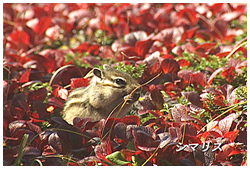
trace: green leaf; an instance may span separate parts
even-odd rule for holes
[[[127,148],[130,150],[136,151],[136,150],[135,146],[133,142],[129,141],[127,145]]]
[[[117,165],[121,165],[119,166],[123,165],[127,165],[125,164],[131,163],[125,159],[123,155],[120,151],[117,151],[111,154],[106,156],[107,159],[111,162]]]

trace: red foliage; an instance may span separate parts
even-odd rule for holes
[[[40,18],[38,23],[36,24],[34,28],[34,32],[38,34],[39,37],[41,37],[45,32],[48,28],[52,26],[52,18],[50,17],[44,17]]]
[[[231,85],[243,72],[243,68],[247,68],[247,61],[241,61],[247,57],[247,50],[243,39],[234,46],[237,38],[247,32],[240,26],[246,19],[246,4],[225,4],[221,3],[209,4],[188,4],[183,3],[171,4],[93,4],[89,3],[79,4],[15,4],[3,3],[3,55],[4,59],[3,68],[3,137],[4,141],[3,154],[4,165],[29,165],[34,164],[38,161],[44,165],[61,165],[66,163],[73,166],[82,165],[116,165],[123,164],[128,166],[135,165],[246,165],[246,140],[247,136],[246,125],[246,108],[242,108],[244,101],[236,94],[238,89],[247,90],[244,86]],[[89,118],[84,119],[76,117],[71,126],[61,118],[64,103],[70,91],[80,87],[88,87],[89,79],[82,78],[94,67],[107,63],[116,63],[121,61],[127,65],[137,66],[143,63],[147,66],[141,78],[137,79],[146,91],[145,95],[140,98],[139,105],[134,110],[140,115],[129,115],[122,118],[111,118],[94,121]],[[209,59],[210,54],[229,61],[226,65],[215,70],[209,67],[199,71],[183,68],[193,66],[190,60],[183,58],[185,51],[195,55],[199,59]],[[214,83],[219,76],[228,83],[214,87]],[[22,139],[27,134],[27,145],[22,145]],[[204,152],[204,148],[207,143],[213,144]],[[237,58],[230,59],[235,52],[239,52]],[[221,144],[221,149],[213,150],[217,144]],[[113,155],[117,152],[121,152],[113,159]],[[239,23],[232,23],[236,18]],[[180,152],[181,145],[185,146]],[[21,156],[21,163],[17,160]],[[194,151],[193,145],[197,145]]]
[[[72,78],[71,81],[70,85],[72,90],[79,87],[87,87],[89,84],[89,80],[84,78]]]
[[[221,74],[221,76],[225,78],[228,82],[230,82],[234,79],[235,75],[234,70],[236,69],[234,67],[230,67],[230,68],[224,70]]]

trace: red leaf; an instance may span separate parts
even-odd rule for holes
[[[35,100],[44,101],[47,96],[47,92],[48,92],[46,87],[42,87],[44,88],[41,88],[35,91],[30,92],[28,97],[28,101],[31,102],[33,102]]]
[[[69,91],[64,88],[60,86],[57,86],[52,92],[53,95],[57,97],[60,97],[61,99],[66,100],[69,92],[67,92]]]
[[[184,133],[191,136],[196,136],[197,134],[197,130],[194,124],[190,123],[184,123],[186,124],[182,124],[181,128],[180,128],[182,133]]]
[[[16,157],[15,157],[17,153],[17,150],[15,150],[12,148],[7,148],[5,145],[3,148],[2,154],[3,152],[3,161],[11,161],[15,161]],[[5,166],[6,164],[3,162],[3,166]],[[9,162],[7,165],[10,165]]]
[[[112,58],[116,57],[114,52],[112,50],[110,46],[101,46],[100,49],[101,54],[98,56],[102,56],[100,57],[104,59],[108,58]],[[115,43],[114,41],[113,45]]]
[[[191,66],[191,63],[188,61],[184,59],[181,59],[177,61],[180,67],[182,67],[189,66],[187,67]]]
[[[12,137],[17,138],[19,139],[13,143],[17,144],[16,145],[20,144],[20,143],[22,139],[24,134],[28,134],[29,135],[28,138],[28,142],[30,142],[34,137],[35,139],[36,134],[33,132],[27,129],[17,129],[12,135]],[[34,142],[32,143],[35,143],[36,139],[32,141]]]
[[[197,12],[193,9],[187,8],[185,8],[178,13],[178,18],[179,20],[184,19],[188,21],[190,22],[186,24],[196,25],[198,21]]]
[[[34,28],[34,32],[39,33],[37,34],[41,37],[50,26],[52,26],[52,18],[50,17],[42,17]]]
[[[87,42],[83,42],[85,43],[81,43],[76,49],[73,49],[74,52],[77,52],[82,53],[87,52],[91,55],[98,55],[100,46],[96,44],[92,44]]]
[[[147,110],[147,113],[149,113],[158,118],[160,119],[157,119],[157,121],[161,119],[159,117],[163,116],[163,112],[162,112],[159,110],[151,111],[153,110]],[[165,123],[160,123],[163,124]]]
[[[154,104],[159,111],[161,108],[162,110],[164,101],[162,93],[154,86],[156,85],[150,85],[150,87],[149,85],[150,95]]]
[[[92,56],[87,56],[82,58],[83,62],[83,63],[88,64],[91,66],[93,66],[93,67],[97,65],[101,65],[101,63],[96,57]]]
[[[214,24],[214,32],[216,36],[217,34],[217,37],[223,41],[227,34],[228,27],[228,23],[225,21],[221,19],[217,19]]]
[[[197,137],[195,136],[191,136],[187,134],[185,134],[183,142],[183,144],[187,144],[194,143],[202,144],[201,140]]]
[[[90,80],[86,78],[87,79],[83,78],[74,78],[70,79],[71,81],[70,86],[71,84],[71,90],[81,87],[87,87],[89,84]]]
[[[27,102],[27,95],[26,95],[23,93],[19,93],[15,95],[12,100],[11,111],[12,113],[16,112],[12,109],[15,108],[19,108],[25,111],[28,111],[29,107],[28,103]]]
[[[233,113],[227,116],[223,119],[219,121],[219,126],[220,130],[224,133],[222,134],[228,133],[234,120],[239,116],[234,113]]]
[[[53,155],[57,152],[56,151],[51,145],[46,145],[44,149],[43,154],[43,155],[47,156],[45,155]]]
[[[58,97],[50,97],[48,100],[48,104],[51,105],[55,106],[56,107],[63,108],[64,106],[64,102],[66,101]]]
[[[164,59],[161,63],[161,67],[163,71],[165,74],[169,73],[173,74],[177,74],[177,73],[180,69],[180,67],[178,63],[179,62],[177,62],[173,59]]]
[[[153,103],[151,98],[149,97],[151,96],[144,96],[140,102],[140,105],[144,108],[138,111],[139,114],[142,113],[141,115],[147,113],[146,111],[149,110],[151,110],[154,109],[152,110],[156,109],[155,105]]]
[[[222,146],[222,150],[224,151],[220,151],[216,157],[216,161],[221,162],[225,161],[228,156],[231,152],[235,150],[235,149],[234,145],[228,144],[226,144]]]
[[[19,81],[20,83],[24,83],[29,81],[29,80],[31,69],[27,69],[29,70],[26,70],[24,74],[23,73]]]
[[[10,37],[14,43],[15,42],[17,44],[23,45],[21,44],[29,45],[30,43],[30,38],[29,34],[24,31],[17,31],[13,32],[11,35],[10,33]]]
[[[147,70],[146,70],[148,74],[152,75],[153,74],[160,72],[160,69],[159,62],[157,62],[151,67],[147,68]],[[147,78],[148,76],[149,75],[145,75],[144,73],[144,77]]]
[[[189,92],[181,92],[182,95],[189,101],[193,104],[197,106],[202,108],[203,106],[203,104],[200,99],[201,99],[198,93],[191,91]]]
[[[70,32],[70,30],[71,32],[74,27],[74,23],[65,22],[67,23],[62,23],[66,25],[65,26],[66,31]]]
[[[66,165],[71,166],[78,166],[80,165],[76,162],[68,162],[68,164]]]
[[[224,52],[218,53],[215,55],[218,56],[219,58],[223,58],[227,56],[230,52],[229,50],[228,52]]]
[[[121,123],[122,122],[128,125],[131,124],[131,125],[135,125],[139,126],[140,124],[140,118],[137,116],[133,115],[129,115],[124,117],[121,119]]]
[[[230,142],[234,142],[234,141],[238,135],[239,131],[240,130],[235,130],[237,131],[232,131],[225,134],[224,133],[224,138],[228,138]]]
[[[150,133],[151,132],[146,132],[152,130],[152,128],[147,127],[143,126],[141,127],[133,128],[132,133],[134,137],[134,142],[135,146],[141,150],[146,151],[152,151],[156,149],[159,143],[154,141],[154,139]],[[145,128],[142,128],[143,127]]]
[[[233,150],[233,152],[232,150],[228,156],[229,156],[229,157],[233,155],[241,154],[242,153],[238,150]]]
[[[125,123],[121,122],[120,122],[116,124],[114,130],[116,137],[116,138],[124,140],[130,139],[128,138],[126,133],[128,132],[129,134],[130,130],[128,131],[126,131],[128,127],[127,126]]]
[[[170,54],[167,54],[160,56],[165,59],[174,59],[174,56]]]
[[[116,124],[121,121],[119,118],[111,118],[113,117],[110,118],[104,121],[106,122],[102,124],[104,125],[99,127],[102,127],[100,128],[104,127],[107,128],[105,127],[110,128],[112,128],[113,129],[115,125]]]
[[[95,151],[96,157],[97,157],[102,160],[107,161],[108,161],[106,158],[107,154],[108,155],[105,150],[104,146],[100,145],[98,145],[95,147]]]
[[[126,160],[129,161],[133,160],[132,159],[132,156],[137,155],[141,153],[141,151],[135,151],[127,149],[122,149],[121,152]]]
[[[235,67],[242,62],[238,59],[230,59],[228,62],[228,66],[231,67]]]
[[[48,49],[44,50],[38,53],[43,56],[41,57],[43,58],[38,58],[42,60],[38,60],[38,62],[44,66],[46,72],[51,73],[57,69],[58,68],[64,65],[65,59],[64,54],[65,54],[62,50],[54,49]]]
[[[148,75],[148,74],[152,75],[161,71],[159,64],[160,65],[159,61],[160,63],[160,52],[157,51],[153,53],[150,56],[146,57],[143,61],[144,64],[146,64],[147,68],[145,73],[143,74],[146,79],[149,78]]]
[[[214,16],[216,16],[217,13],[221,10],[223,3],[214,3],[211,7],[210,5],[210,10],[211,10]]]
[[[190,75],[191,79],[190,82],[195,85],[197,86],[198,85],[202,85],[200,86],[205,87],[206,83],[206,75],[204,73],[200,72],[195,72],[195,73]]]
[[[36,110],[36,113],[40,116],[38,118],[40,119],[45,117],[47,114],[46,108],[46,104],[41,101],[38,100],[34,100],[32,104],[32,107],[35,112]]]
[[[240,69],[244,67],[247,67],[247,60],[244,61],[236,65],[236,72],[238,68],[239,69]]]
[[[26,114],[24,110],[18,107],[16,107],[12,109],[11,113],[15,118],[19,119],[23,119],[25,115]]]
[[[89,47],[89,43],[81,43],[77,48],[72,51],[82,53],[86,51],[87,51]]]
[[[106,156],[112,153],[110,139],[104,139],[101,144],[102,145],[97,145],[95,148],[95,153],[98,158],[102,160],[107,161],[111,163],[110,161],[106,159]]]
[[[205,53],[212,49],[213,48],[218,44],[216,43],[204,43],[200,45],[195,48],[195,51],[199,53]]]
[[[226,68],[221,74],[221,76],[225,78],[229,83],[232,82],[235,77],[235,72],[234,74],[235,68],[236,67],[229,67],[231,68]]]
[[[192,37],[194,36],[196,32],[199,28],[197,25],[196,27],[194,27],[190,29],[189,29],[182,34],[182,36],[181,41],[184,42],[188,39],[194,38]]]
[[[210,130],[209,133],[211,135],[215,138],[220,137],[224,136],[223,135],[223,134],[219,129],[215,128],[214,128]]]
[[[115,32],[117,37],[122,38],[125,34],[129,33],[128,24],[127,22],[118,22],[115,28],[114,27],[114,32]]]
[[[170,47],[168,49],[170,52],[171,50],[175,45],[177,43],[181,40],[181,37],[184,31],[185,30],[181,27],[170,27],[172,28],[167,28],[161,31],[156,35],[152,38],[155,40],[157,40],[163,42],[166,47]]]
[[[90,45],[87,51],[89,54],[94,55],[98,55],[100,46],[99,45],[95,45],[93,44],[91,45]]]
[[[114,118],[112,117],[105,120],[105,119],[100,120],[100,125],[98,126],[98,130],[97,132],[100,137],[103,137],[108,138],[110,135],[110,137],[114,137],[114,131],[115,125],[121,121],[121,119],[119,118]],[[108,133],[110,134],[107,134]]]
[[[39,126],[34,124],[30,122],[26,122],[28,128],[38,134],[41,133],[41,128]]]
[[[178,72],[178,77],[182,78],[186,81],[189,82],[191,78],[190,75],[194,73],[194,71],[185,69],[186,70],[182,70]]]
[[[206,75],[204,73],[200,72],[195,72],[191,70],[182,70],[178,72],[178,75],[179,77],[184,79],[186,83],[190,83],[196,85],[194,86],[200,85],[204,87],[206,83]]]
[[[150,48],[154,42],[154,40],[148,39],[149,40],[137,41],[135,45],[135,50],[140,57],[144,58],[145,56],[148,52]]]
[[[178,94],[181,90],[178,86],[170,82],[166,82],[165,84],[164,82],[164,87],[165,87],[164,91],[170,96],[172,97],[176,95],[174,94],[177,93]],[[175,91],[175,93],[172,92]]]
[[[25,120],[17,120],[15,121],[14,121],[10,123],[9,123],[8,127],[11,134],[15,132],[16,132],[17,129],[26,128],[27,127],[26,122]]]
[[[38,117],[40,117],[38,113],[32,112],[29,114],[31,118],[38,119],[40,118]]]
[[[186,116],[187,112],[187,109],[184,105],[180,104],[176,104],[172,110],[171,111],[172,116],[175,121],[177,122],[181,122],[182,118]]]
[[[181,129],[178,127],[169,127],[168,129],[169,133],[174,140],[174,138],[181,139],[182,135]]]
[[[63,148],[61,140],[58,134],[58,133],[55,132],[51,134],[50,135],[48,139],[48,144],[52,146],[53,148],[54,149],[58,152],[62,152],[62,146]]]
[[[140,58],[135,50],[135,48],[130,46],[126,46],[124,47],[119,47],[119,49],[117,49],[117,52],[121,55],[116,56],[117,60],[122,61],[124,61],[124,57],[129,60],[139,60]],[[123,53],[126,55],[121,54],[119,53]]]

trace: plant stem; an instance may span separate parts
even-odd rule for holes
[[[22,165],[21,164],[21,160],[24,154],[27,142],[29,135],[28,134],[24,134],[20,144],[20,146],[18,150],[18,155],[14,164],[16,166]]]

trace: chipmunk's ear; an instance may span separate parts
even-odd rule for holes
[[[103,78],[103,71],[101,69],[97,68],[94,68],[86,74],[84,78],[93,78],[95,76],[101,79]]]
[[[93,74],[98,77],[98,78],[103,79],[103,71],[102,70],[98,68],[94,68],[93,70]]]

